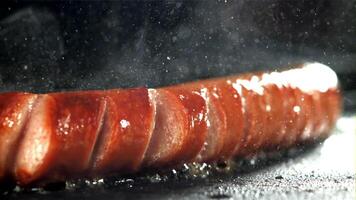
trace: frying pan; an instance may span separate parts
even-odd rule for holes
[[[160,1],[8,1],[0,3],[0,71],[1,91],[17,91],[46,92],[70,90],[97,89],[143,86],[154,87],[179,83],[187,81],[257,70],[272,70],[307,61],[316,61],[331,66],[338,74],[344,95],[344,106],[345,112],[332,136],[323,143],[305,147],[301,147],[273,158],[244,162],[238,169],[223,173],[213,172],[206,177],[185,177],[165,179],[157,175],[147,179],[137,176],[112,178],[104,183],[89,184],[78,187],[55,191],[32,191],[11,192],[3,196],[4,199],[56,199],[60,198],[75,199],[79,198],[96,199],[229,199],[355,199],[355,162],[356,65],[356,20],[356,0],[343,0],[339,1],[323,0],[299,1],[264,0],[238,1],[203,0],[189,1],[178,0]]]

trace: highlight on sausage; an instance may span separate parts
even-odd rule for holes
[[[319,63],[307,63],[298,68],[278,72],[254,73],[204,80],[154,89],[142,88],[36,94],[21,92],[0,93],[0,182],[13,181],[24,187],[84,177],[103,177],[111,174],[132,173],[144,168],[171,167],[191,162],[211,162],[252,155],[262,151],[273,151],[292,147],[302,143],[325,139],[330,133],[341,111],[341,98],[336,74],[328,67]]]

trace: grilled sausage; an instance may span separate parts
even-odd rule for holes
[[[102,126],[103,118],[106,105],[106,101],[100,96],[101,92],[78,92],[56,93],[41,95],[35,105],[25,128],[24,132],[24,136],[20,144],[14,168],[14,173],[17,181],[26,184],[44,177],[55,177],[60,180],[69,177],[78,177],[83,176],[87,169],[100,131]]]
[[[26,121],[28,117],[28,113],[30,112],[32,108],[37,95],[30,94],[26,93],[5,93],[0,96],[0,159],[0,180],[7,179],[7,177],[11,176],[11,170],[14,166],[13,164],[15,160],[18,149],[17,148],[19,141],[22,136],[22,131]]]
[[[142,88],[94,91],[83,91],[42,94],[16,93],[0,93],[0,181],[12,180],[23,187],[82,177],[97,177],[120,173],[132,173],[144,168],[170,167],[189,162],[211,162],[252,155],[259,152],[291,147],[300,144],[326,138],[335,124],[341,109],[341,98],[335,73],[330,68],[318,63],[310,63],[294,69],[279,72],[255,73],[224,77],[153,89]]]
[[[102,95],[106,97],[107,103],[107,109],[104,118],[104,122],[96,149],[92,157],[93,162],[92,165],[94,174],[109,173],[120,171],[126,171],[130,172],[138,170],[142,162],[152,135],[152,131],[154,127],[155,120],[153,119],[156,107],[150,101],[148,94],[148,90],[144,88],[136,88],[138,89],[116,90],[111,90]],[[120,160],[120,162],[115,161]]]

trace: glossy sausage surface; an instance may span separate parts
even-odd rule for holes
[[[13,181],[22,186],[42,185],[46,183],[86,177],[101,177],[113,174],[130,173],[146,168],[172,167],[189,162],[211,162],[249,156],[264,151],[273,151],[323,139],[329,135],[337,120],[341,110],[341,98],[336,75],[330,68],[319,63],[306,63],[298,68],[277,72],[260,72],[216,78],[154,89],[143,88],[35,94],[17,92],[0,94],[0,181]]]

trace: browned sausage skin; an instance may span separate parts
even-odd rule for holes
[[[100,174],[105,173],[114,173],[118,171],[129,171],[127,172],[137,171],[141,165],[148,146],[148,144],[151,138],[155,120],[153,120],[156,108],[150,101],[147,88],[138,88],[137,89],[117,90],[110,90],[105,92],[104,94],[107,101],[107,108],[103,126],[101,130],[100,140],[97,143],[96,151],[92,157],[93,162],[92,165],[94,173]],[[115,161],[120,160],[120,162]]]
[[[79,177],[84,176],[88,168],[92,153],[102,126],[104,112],[106,108],[106,103],[101,96],[101,92],[80,92],[54,93],[40,96],[31,114],[29,122],[24,131],[24,137],[20,145],[15,165],[15,175],[19,183],[28,183],[34,180],[53,176],[59,179],[65,179],[71,177]]]
[[[24,186],[40,185],[45,183],[85,177],[100,177],[112,174],[131,173],[144,168],[170,167],[189,162],[211,162],[230,159],[234,157],[245,157],[264,151],[276,150],[326,138],[334,126],[341,110],[341,98],[336,75],[330,68],[318,63],[308,63],[297,68],[278,72],[254,73],[217,78],[155,89],[139,88],[96,91],[86,91],[40,94],[33,94],[17,92],[0,94],[0,181],[14,180],[18,184]]]
[[[18,149],[19,142],[21,139],[22,135],[21,133],[24,127],[27,120],[28,116],[31,111],[33,107],[34,102],[37,97],[37,95],[25,93],[3,93],[0,97],[0,156],[0,181],[12,175],[12,170]]]

